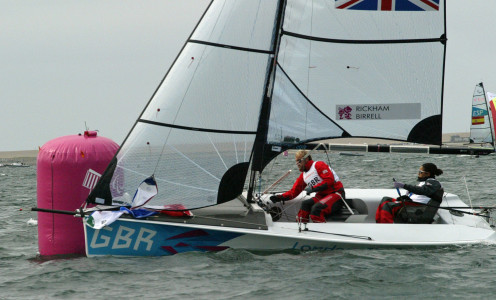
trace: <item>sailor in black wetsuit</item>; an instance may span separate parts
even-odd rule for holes
[[[418,185],[411,185],[398,182],[394,182],[394,188],[403,188],[412,193],[408,196],[402,196],[396,199],[388,197],[383,198],[376,212],[376,223],[392,223],[396,221],[420,223],[430,223],[432,220],[423,220],[421,214],[423,209],[432,206],[432,204],[428,204],[431,199],[435,201],[434,205],[438,206],[441,203],[444,192],[441,183],[435,179],[435,176],[443,174],[442,170],[437,168],[436,164],[430,163],[425,163],[420,167],[417,180],[419,181]],[[419,207],[419,216],[412,221],[403,215],[403,221],[398,214],[401,209],[408,206],[412,206]]]

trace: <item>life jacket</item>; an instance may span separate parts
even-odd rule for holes
[[[318,173],[317,168],[316,170],[315,166],[317,162],[315,161],[314,161],[308,171],[303,172],[303,180],[307,186],[315,187],[317,185],[323,181],[323,180]],[[334,179],[334,183],[332,186],[328,186],[326,190],[327,191],[329,190],[336,191],[343,188],[343,186],[341,182],[340,181],[339,177],[333,169],[329,167],[326,167],[332,172]]]

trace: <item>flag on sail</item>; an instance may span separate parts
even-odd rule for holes
[[[484,118],[483,116],[481,117],[472,117],[472,125],[477,125],[484,124]]]
[[[439,4],[440,0],[335,0],[335,8],[339,9],[362,10],[394,11],[439,11]]]
[[[143,205],[150,201],[158,192],[157,184],[155,180],[153,175],[143,180],[143,181],[139,186],[134,196],[131,204],[132,208],[131,209],[142,206]]]
[[[472,113],[472,125],[475,125],[484,124],[485,116],[488,114],[486,110],[474,107],[473,106]]]
[[[129,209],[125,207],[120,207],[119,211],[96,211],[91,214],[85,221],[87,225],[97,230],[109,225],[116,221],[122,214],[128,214],[136,218],[144,218],[158,214],[157,211],[142,209],[141,208],[137,209]]]

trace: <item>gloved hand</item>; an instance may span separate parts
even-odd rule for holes
[[[271,197],[270,195],[270,200],[274,203],[275,203],[285,200],[285,198],[280,195],[272,195]]]
[[[412,202],[411,198],[407,195],[403,195],[395,199],[399,201]]]
[[[403,188],[405,184],[400,182],[395,181],[393,184],[395,188]]]
[[[309,186],[307,186],[304,190],[307,194],[308,195],[312,193],[313,191],[313,187]]]

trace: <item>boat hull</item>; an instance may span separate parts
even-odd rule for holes
[[[184,225],[184,224],[128,219],[120,219],[99,231],[85,225],[86,251],[88,256],[110,255],[123,256],[161,256],[193,251],[220,251],[230,248],[257,251],[278,251],[287,250],[310,251],[315,250],[326,251],[353,249],[400,248],[417,247],[436,247],[484,243],[496,241],[496,234],[493,230],[460,225],[444,224],[358,224],[336,223],[308,224],[307,230],[300,231],[297,223],[276,222],[266,230],[262,230],[208,226],[194,224]]]
[[[98,231],[85,224],[85,246],[87,256],[111,255],[124,256],[160,256],[192,251],[221,251],[229,248],[256,251],[280,251],[287,250],[310,251],[314,250],[329,251],[352,249],[405,248],[414,247],[438,247],[464,245],[496,242],[496,232],[484,218],[473,214],[471,209],[454,194],[446,194],[433,224],[375,224],[375,212],[383,195],[394,197],[397,191],[390,189],[348,189],[346,193],[350,199],[357,199],[354,204],[359,214],[338,220],[331,220],[327,223],[310,223],[305,227],[295,222],[294,218],[300,205],[298,202],[303,201],[307,196],[275,205],[285,213],[274,223],[270,214],[254,203],[248,213],[241,203],[237,209],[229,203],[196,211],[194,218],[180,218],[160,216],[154,216],[147,219],[134,219],[125,215]],[[453,214],[447,207],[467,207],[458,210],[466,213]],[[263,201],[268,201],[269,195],[265,195]]]

